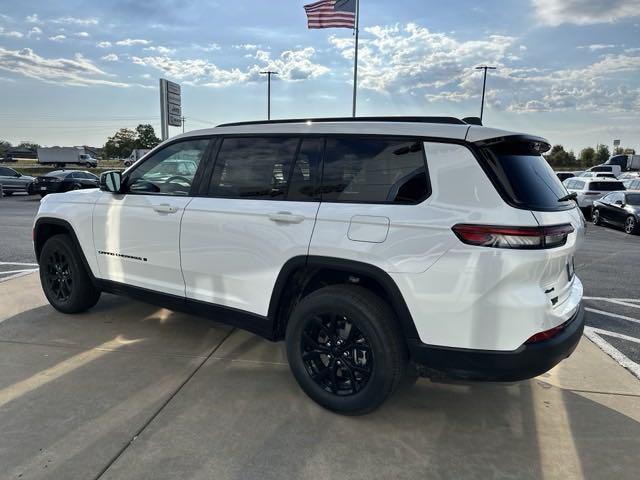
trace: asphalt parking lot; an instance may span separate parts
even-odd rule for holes
[[[511,384],[438,384],[422,378],[414,385],[406,385],[379,410],[368,416],[352,418],[329,414],[304,396],[289,373],[283,347],[222,324],[107,295],[86,315],[62,316],[49,307],[40,289],[31,250],[31,224],[40,198],[14,196],[0,201],[0,298],[0,478],[155,478],[243,479],[248,478],[637,478],[640,446],[640,382],[618,363],[632,371],[640,359],[640,296],[635,275],[640,269],[640,239],[609,228],[589,227],[586,245],[576,257],[576,269],[585,286],[588,336],[602,348],[584,338],[574,355],[547,374],[530,381]]]

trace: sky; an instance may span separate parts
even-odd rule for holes
[[[0,0],[0,138],[12,142],[31,141],[44,145],[101,145],[119,128],[150,122],[159,131],[159,77],[181,83],[186,130],[205,128],[226,122],[266,118],[266,79],[258,73],[266,68],[280,72],[272,82],[272,118],[350,116],[351,110],[354,41],[351,29],[308,30],[303,5],[312,0],[237,0],[230,2],[195,0],[66,0],[62,1]],[[475,67],[484,63],[498,67],[488,76],[485,125],[536,134],[575,150],[620,139],[623,145],[640,150],[640,0],[454,0],[361,0],[358,105],[358,115],[449,115],[458,117],[479,116],[482,79]],[[182,130],[171,128],[171,136]]]

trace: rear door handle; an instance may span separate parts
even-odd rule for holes
[[[154,210],[159,213],[173,213],[177,212],[178,208],[170,205],[168,204],[159,204],[159,205],[152,206]]]
[[[300,223],[304,221],[304,216],[300,215],[295,215],[290,212],[276,212],[278,213],[273,213],[269,215],[269,219],[275,222],[286,223]]]

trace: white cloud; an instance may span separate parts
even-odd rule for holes
[[[36,13],[32,14],[25,17],[25,22],[27,23],[31,23],[35,24],[42,23]]]
[[[127,84],[109,80],[107,73],[98,68],[93,62],[77,53],[73,58],[45,58],[35,53],[32,49],[26,48],[19,50],[8,50],[0,47],[0,68],[9,72],[40,80],[49,83],[78,86],[105,85],[119,87],[127,87]]]
[[[577,48],[581,49],[585,49],[586,48],[593,52],[601,50],[608,49],[616,48],[617,46],[613,44],[590,44],[592,45],[581,46]]]
[[[215,43],[212,43],[204,45],[195,44],[191,44],[194,49],[203,51],[208,52],[217,51],[221,50],[221,46],[219,44]]]
[[[482,74],[473,68],[485,62],[499,67],[489,75],[487,101],[491,107],[515,112],[576,110],[581,111],[630,111],[640,108],[640,91],[637,80],[640,76],[640,57],[627,54],[606,54],[594,63],[582,67],[559,70],[545,70],[537,68],[522,68],[519,55],[527,55],[527,48],[523,49],[516,38],[492,35],[485,38],[460,41],[448,34],[435,33],[414,24],[403,26],[376,26],[365,29],[362,36],[359,60],[359,85],[361,89],[373,90],[383,94],[406,95],[425,98],[429,102],[464,102],[479,98],[481,92]],[[329,41],[346,59],[353,60],[353,38],[333,36]],[[350,81],[350,73],[345,69],[344,82]],[[598,45],[593,51],[599,51],[610,47]]]
[[[66,39],[66,36],[62,34],[60,34],[58,35],[49,37],[49,40],[56,42],[60,42]]]
[[[99,48],[109,48],[112,46],[111,42],[107,41],[102,41],[95,45]]]
[[[616,22],[631,17],[640,16],[640,1],[636,0],[532,0],[538,17],[545,25],[556,26],[566,23],[581,25]]]
[[[43,33],[41,29],[39,27],[35,26],[29,30],[29,31],[27,35],[28,38],[36,37],[36,38]]]
[[[151,41],[144,39],[134,39],[128,38],[116,42],[116,45],[123,46],[145,45],[150,45]]]
[[[177,51],[174,49],[162,46],[152,46],[150,47],[146,47],[142,50],[147,51],[149,51],[156,52],[162,55],[168,55],[173,54]]]
[[[118,55],[111,53],[101,57],[101,60],[109,62],[115,62],[119,60],[119,59]]]
[[[85,31],[83,31],[75,33],[75,36],[83,38],[87,38],[91,36],[90,35],[89,33]]]
[[[283,52],[275,59],[271,59],[268,52],[259,52],[260,64],[249,65],[243,68],[221,68],[205,59],[178,59],[162,56],[132,57],[133,64],[154,68],[175,79],[182,81],[186,84],[214,87],[223,87],[258,80],[261,68],[268,68],[280,72],[279,78],[290,81],[314,78],[330,71],[327,67],[314,63],[315,49],[308,47],[303,49]]]
[[[0,36],[8,37],[13,38],[21,38],[24,36],[21,32],[15,31],[7,31],[2,27],[0,27]]]
[[[68,16],[66,17],[60,17],[51,21],[54,23],[64,24],[83,25],[97,25],[100,21],[96,18],[81,18]]]
[[[256,50],[262,47],[260,46],[262,45],[250,44],[249,43],[245,44],[233,45],[233,48],[237,49],[250,50]]]

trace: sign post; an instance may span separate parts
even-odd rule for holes
[[[181,90],[180,85],[162,78],[159,80],[160,92],[161,124],[161,136],[163,141],[169,137],[168,126],[174,126],[178,127],[182,125]]]

